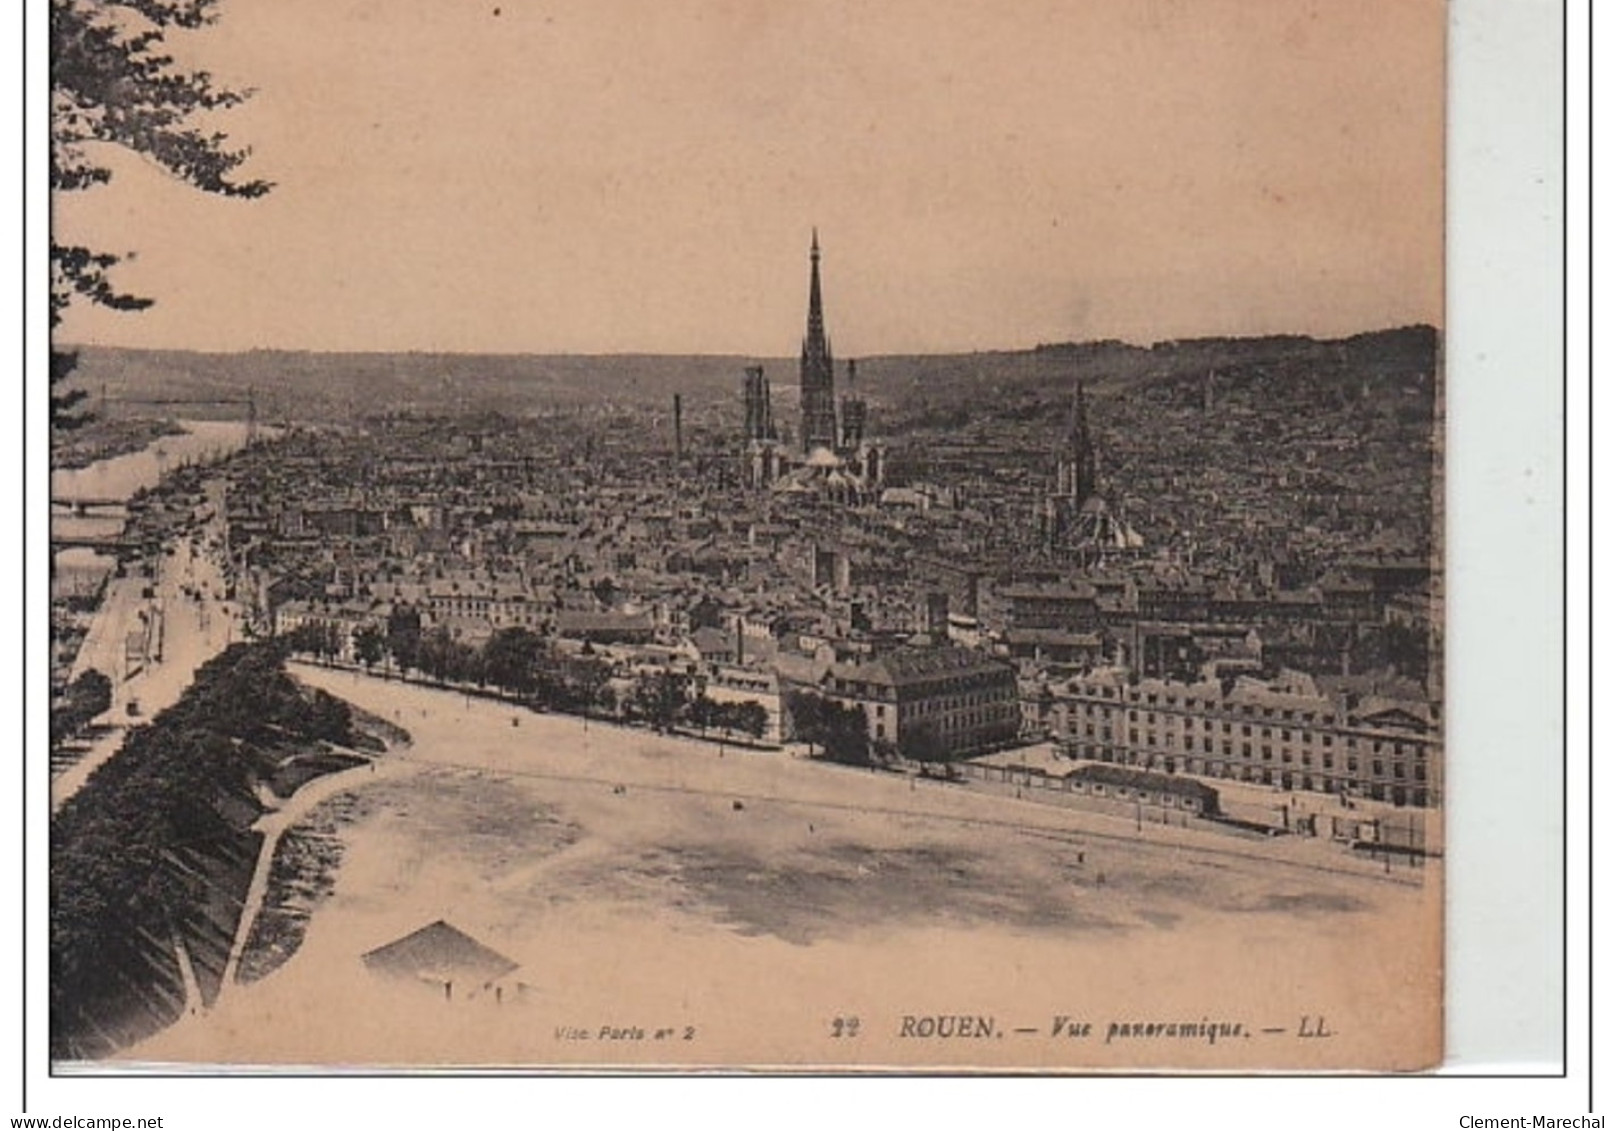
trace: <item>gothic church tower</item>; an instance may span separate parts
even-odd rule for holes
[[[815,228],[810,253],[811,268],[807,333],[803,343],[800,362],[801,434],[803,453],[809,453],[818,447],[834,450],[839,440],[834,385],[833,358],[824,325],[820,278],[820,251]]]

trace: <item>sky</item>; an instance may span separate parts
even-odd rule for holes
[[[1443,5],[1437,0],[669,0],[224,0],[214,27],[171,37],[176,55],[256,94],[215,122],[254,154],[246,171],[277,186],[259,201],[218,199],[171,181],[142,158],[109,151],[113,183],[56,199],[56,234],[135,256],[116,270],[120,286],[157,300],[140,314],[72,309],[58,336],[68,342],[169,348],[794,354],[804,329],[809,234],[821,236],[827,325],[838,356],[1028,347],[1041,342],[1294,332],[1335,335],[1442,318]]]

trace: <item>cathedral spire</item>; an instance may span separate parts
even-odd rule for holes
[[[1074,447],[1076,479],[1074,485],[1079,504],[1097,492],[1096,455],[1090,434],[1084,386],[1079,380],[1075,388],[1073,408],[1073,429],[1072,440]]]
[[[804,453],[817,446],[834,448],[837,440],[837,425],[834,391],[833,360],[825,331],[820,274],[820,249],[816,226],[813,230],[810,251],[810,286],[806,336],[803,342],[800,370],[800,385],[803,422],[802,439]]]
[[[816,226],[813,230],[810,257],[810,286],[806,349],[809,353],[828,354],[825,340],[820,275],[820,251]]]

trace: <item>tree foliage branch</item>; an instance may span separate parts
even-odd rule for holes
[[[268,193],[272,182],[237,175],[252,153],[250,147],[232,147],[226,134],[199,125],[198,117],[241,104],[253,92],[220,85],[209,71],[182,67],[165,48],[168,31],[200,29],[217,19],[217,0],[52,0],[50,12],[51,58],[51,184],[54,191],[83,191],[111,182],[114,172],[100,151],[113,147],[134,153],[181,182],[213,195],[251,199]],[[109,272],[125,257],[53,238],[50,244],[52,329],[77,300],[119,311],[142,310],[153,302],[115,287]],[[84,397],[70,392],[52,393],[52,425],[60,429],[81,426],[89,417],[73,409]],[[50,367],[53,391],[72,374],[77,360],[65,354]]]

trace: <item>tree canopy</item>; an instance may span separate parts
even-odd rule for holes
[[[811,747],[817,744],[822,748],[822,756],[832,761],[861,766],[872,764],[872,751],[864,712],[856,706],[846,705],[808,690],[793,690],[785,696],[784,709],[791,719],[795,735]]]
[[[350,707],[327,693],[298,685],[284,670],[281,644],[235,644],[201,666],[180,699],[148,724],[130,729],[121,746],[51,818],[50,1000],[52,1052],[61,1057],[99,1056],[176,1018],[184,1004],[171,938],[182,934],[199,967],[222,968],[235,923],[217,918],[246,893],[261,836],[251,825],[266,811],[264,789],[278,790],[296,756],[321,773],[341,768],[343,761],[307,761],[328,743],[351,747],[355,738]],[[86,677],[84,694],[99,697],[100,680]]]
[[[51,144],[50,179],[53,191],[80,191],[108,183],[114,174],[104,158],[107,147],[118,147],[144,157],[171,176],[206,193],[243,198],[260,197],[272,187],[269,181],[237,176],[251,149],[231,146],[227,135],[199,124],[204,114],[238,105],[250,92],[220,86],[208,71],[182,68],[167,51],[165,36],[174,31],[196,30],[214,21],[218,0],[51,0]],[[51,325],[54,331],[68,307],[79,300],[117,310],[140,310],[153,300],[120,291],[108,274],[122,256],[61,240],[51,233]],[[58,428],[74,428],[88,419],[77,407],[86,394],[81,389],[52,393],[52,422]],[[53,352],[50,374],[53,389],[71,375],[78,359],[70,352]]]
[[[50,717],[51,742],[59,743],[77,734],[94,719],[108,710],[112,703],[112,683],[108,677],[96,669],[87,669],[65,689],[60,702],[53,705]]]

